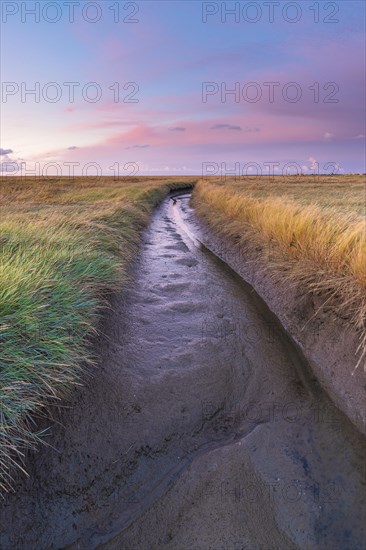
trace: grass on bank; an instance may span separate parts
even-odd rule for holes
[[[34,416],[43,414],[48,406],[67,396],[80,380],[83,370],[94,360],[88,341],[91,333],[96,330],[99,315],[108,293],[121,286],[126,280],[128,266],[135,256],[141,230],[147,225],[152,208],[172,190],[194,182],[188,179],[174,180],[168,178],[121,180],[117,181],[107,178],[97,181],[86,178],[35,181],[30,178],[22,179],[9,178],[0,182],[1,219],[0,225],[0,491],[8,491],[12,483],[11,471],[14,464],[20,467],[26,450],[37,446],[41,435],[35,431]]]
[[[364,176],[320,177],[314,182],[313,178],[288,177],[276,178],[244,178],[237,180],[199,180],[194,191],[194,204],[198,211],[218,233],[224,234],[246,249],[261,250],[269,266],[279,271],[290,281],[301,284],[311,292],[320,293],[325,298],[324,302],[331,306],[342,317],[347,317],[360,333],[360,344],[356,368],[366,359],[366,184]]]

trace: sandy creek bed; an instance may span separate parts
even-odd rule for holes
[[[28,457],[29,479],[18,475],[16,491],[1,504],[0,547],[4,549],[140,549],[215,550],[313,548],[361,549],[366,547],[365,506],[365,441],[345,416],[334,407],[313,378],[305,360],[258,296],[219,260],[195,242],[188,195],[179,196],[175,205],[168,199],[157,210],[143,240],[140,258],[135,266],[130,290],[115,298],[103,322],[104,337],[97,343],[101,362],[92,378],[75,395],[71,406],[62,410],[47,440],[51,445]]]

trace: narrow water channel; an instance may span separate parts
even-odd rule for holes
[[[140,257],[135,267],[129,291],[115,299],[103,325],[103,336],[99,343],[100,364],[86,387],[79,391],[72,406],[64,411],[59,425],[54,427],[49,446],[30,457],[30,479],[20,479],[14,493],[1,506],[0,548],[46,549],[50,548],[141,550],[216,550],[309,548],[350,550],[366,548],[365,508],[365,440],[319,388],[304,358],[255,292],[218,258],[202,245],[196,227],[190,223],[189,194],[167,200],[158,208],[144,237]]]

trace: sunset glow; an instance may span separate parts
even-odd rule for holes
[[[104,175],[113,175],[112,166],[119,164],[123,176],[125,163],[136,163],[140,174],[201,174],[205,162],[220,166],[224,163],[230,171],[239,163],[241,172],[249,167],[248,163],[258,163],[265,173],[267,163],[275,163],[280,173],[289,162],[298,164],[304,173],[310,173],[316,161],[320,172],[327,172],[329,162],[340,172],[364,172],[365,101],[364,92],[364,3],[359,1],[340,2],[334,10],[322,3],[230,2],[167,1],[117,2],[60,2],[59,10],[50,2],[46,11],[36,2],[17,2],[2,2],[3,40],[8,45],[2,52],[2,126],[1,139],[3,172],[12,173],[21,162],[31,176],[37,164],[49,174],[57,173],[56,163],[65,175],[72,169],[78,175],[88,163],[98,163]]]

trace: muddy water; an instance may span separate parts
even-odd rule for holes
[[[303,357],[256,294],[225,265],[200,244],[197,229],[193,224],[188,195],[182,195],[174,202],[167,199],[157,211],[146,234],[130,292],[116,298],[103,326],[104,336],[99,343],[100,365],[87,387],[76,393],[71,409],[64,410],[49,440],[50,446],[29,458],[30,479],[19,478],[15,493],[1,507],[0,548],[161,549],[195,550],[313,548],[365,549],[365,441],[345,417],[333,406],[316,384]]]

